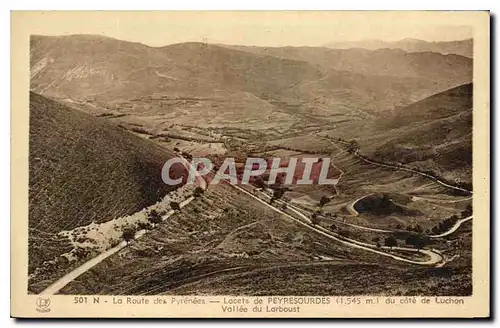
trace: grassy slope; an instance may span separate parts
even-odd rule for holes
[[[361,141],[362,153],[371,155],[379,161],[408,164],[422,170],[431,170],[437,175],[452,181],[456,179],[467,183],[471,183],[472,153],[472,84],[467,84],[435,95],[406,107],[397,109],[393,117],[377,123],[378,135],[371,135],[369,140]]]
[[[339,244],[285,219],[266,207],[225,185],[217,185],[209,188],[203,195],[142,239],[104,261],[69,284],[62,290],[62,294],[145,295],[187,295],[359,295],[373,294],[396,295],[470,295],[470,271],[466,265],[456,264],[441,268],[423,268],[400,263],[391,259]],[[450,256],[457,252],[451,251]],[[469,246],[465,251],[470,252]]]
[[[129,247],[116,254],[81,276],[62,290],[63,294],[88,293],[111,294],[156,294],[171,293],[173,289],[205,274],[225,269],[244,267],[241,271],[250,271],[265,267],[277,267],[295,263],[315,264],[322,261],[319,256],[325,256],[338,263],[351,263],[355,261],[378,261],[382,264],[387,258],[371,255],[356,249],[347,248],[288,220],[267,207],[224,184],[209,187],[204,194],[149,234]],[[226,289],[226,294],[232,293],[231,289]],[[289,293],[295,288],[292,284]]]
[[[378,265],[369,264],[309,263],[298,264],[278,267],[267,267],[242,273],[238,272],[216,277],[210,277],[181,287],[173,292],[178,295],[193,295],[206,294],[225,295],[229,289],[233,295],[317,295],[331,296],[368,295],[417,296],[470,296],[472,291],[471,278],[471,270],[465,267],[427,268],[416,268],[404,269],[389,267],[382,268]]]
[[[172,187],[165,185],[161,179],[161,169],[164,162],[174,154],[111,125],[104,120],[66,107],[39,95],[30,93],[30,145],[29,214],[30,240],[29,245],[30,260],[29,265],[30,271],[46,260],[62,253],[63,243],[56,242],[52,235],[58,232],[95,222],[102,222],[133,213],[161,199]]]
[[[442,92],[429,97],[405,107],[396,109],[393,117],[383,122],[379,124],[384,127],[394,127],[409,126],[416,123],[423,123],[459,114],[472,108],[472,83],[468,83]]]

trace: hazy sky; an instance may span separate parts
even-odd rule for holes
[[[29,15],[30,25],[34,28],[33,33],[45,35],[90,34],[99,34],[130,41],[139,42],[153,46],[161,46],[169,44],[190,41],[204,41],[216,43],[273,46],[281,46],[285,45],[296,46],[302,45],[317,46],[336,41],[352,41],[366,39],[378,39],[392,41],[407,38],[415,38],[431,41],[446,41],[464,39],[472,36],[472,31],[467,25],[467,12],[405,12],[379,12],[367,14],[362,12],[82,12],[45,12]]]

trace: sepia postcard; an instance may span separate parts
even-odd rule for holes
[[[12,140],[11,167],[11,316],[21,318],[115,317],[128,318],[480,318],[490,317],[490,196],[489,192],[490,88],[490,13],[486,11],[14,11],[11,15]]]

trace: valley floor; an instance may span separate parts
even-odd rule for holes
[[[372,161],[348,149],[347,143],[317,133],[326,127],[313,125],[305,131],[297,131],[272,141],[241,139],[233,135],[206,133],[201,129],[178,127],[181,135],[155,134],[141,127],[131,128],[130,132],[182,154],[201,155],[205,153],[231,156],[237,149],[240,157],[250,153],[263,157],[316,155],[331,157],[331,167],[340,173],[338,185],[292,185],[281,199],[271,201],[272,190],[258,190],[252,186],[210,185],[200,197],[190,197],[192,190],[178,191],[183,210],[173,210],[166,205],[162,222],[152,228],[138,231],[134,240],[128,242],[117,240],[98,252],[94,252],[45,279],[32,284],[31,291],[38,293],[125,295],[178,294],[289,295],[467,295],[471,293],[471,214],[461,217],[471,203],[471,196],[451,185],[412,169]],[[425,245],[417,247],[408,243],[409,235],[425,235]],[[147,222],[144,210],[141,218],[128,220],[127,224]],[[89,236],[88,228],[80,227],[74,230]],[[323,197],[329,199],[325,204],[317,206]],[[234,133],[245,133],[236,129]]]
[[[377,218],[357,213],[347,214],[362,196],[346,204],[335,198],[326,208],[335,213],[347,212],[343,218],[326,219],[317,225],[311,223],[308,209],[299,203],[295,205],[293,198],[284,210],[282,201],[269,205],[269,196],[248,186],[244,188],[224,184],[209,187],[203,196],[170,217],[142,238],[120,248],[116,253],[74,279],[59,291],[64,294],[212,294],[249,294],[253,295],[272,294],[318,294],[317,286],[331,273],[335,272],[345,288],[323,288],[326,296],[335,290],[338,295],[376,294],[409,295],[416,292],[436,296],[435,286],[443,286],[443,282],[451,279],[452,283],[440,291],[444,295],[462,295],[470,293],[470,270],[456,261],[457,253],[465,254],[466,250],[461,249],[449,254],[446,244],[457,242],[457,238],[447,241],[440,238],[450,235],[462,236],[467,229],[458,224],[447,233],[436,237],[435,242],[418,253],[415,248],[400,246],[396,247],[376,246],[370,238],[396,232],[390,223],[379,222],[385,229],[368,227]],[[405,176],[421,194],[431,195],[431,203],[440,201],[435,189],[441,190],[439,184],[429,185],[427,180]],[[327,222],[349,226],[351,234],[347,237],[339,231],[332,231]],[[349,286],[350,279],[369,279],[364,285]],[[372,168],[370,186],[374,189],[376,180]],[[452,208],[465,200],[448,200]],[[349,280],[345,275],[353,275]],[[347,185],[349,180],[342,182]]]

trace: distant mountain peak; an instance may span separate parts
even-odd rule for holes
[[[386,48],[389,49],[400,49],[407,52],[433,52],[440,53],[445,55],[450,54],[454,54],[467,57],[472,58],[472,39],[468,39],[453,41],[439,41],[431,42],[414,38],[405,38],[398,41],[385,41],[374,39],[356,41],[334,42],[325,45],[326,47],[336,49],[345,49],[358,48],[370,50],[374,50]]]
[[[416,42],[428,42],[426,41],[421,39],[413,38],[407,37],[409,38],[404,38],[399,41],[403,41]]]

